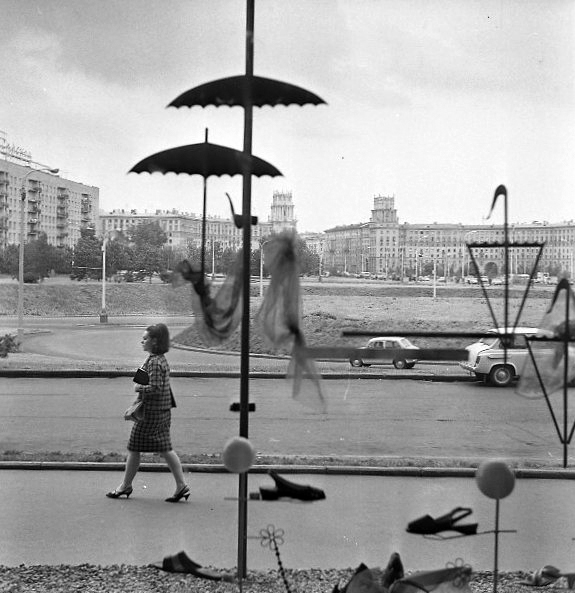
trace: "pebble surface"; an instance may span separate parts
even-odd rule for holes
[[[228,582],[216,582],[198,578],[192,575],[168,573],[149,566],[118,565],[102,566],[85,564],[81,565],[22,565],[14,567],[0,566],[0,593],[32,592],[57,592],[66,593],[78,591],[85,593],[175,593],[182,592],[205,593],[230,593],[240,591],[238,581]],[[345,585],[353,574],[354,568],[344,569],[310,569],[306,570],[286,569],[286,576],[290,591],[286,591],[286,587],[278,571],[250,571],[241,584],[246,593],[332,593],[335,585]],[[502,593],[533,593],[535,588],[519,584],[528,575],[523,572],[505,572],[499,574],[497,592]],[[493,574],[488,572],[473,573],[469,586],[473,593],[487,593],[493,591]],[[563,578],[544,588],[548,590],[567,589]]]

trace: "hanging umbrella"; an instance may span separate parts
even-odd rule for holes
[[[255,76],[251,77],[251,89],[248,88],[248,81],[246,75],[240,75],[216,80],[193,88],[185,92],[172,101],[168,106],[175,107],[185,107],[200,106],[204,107],[209,105],[222,106],[244,106],[249,99],[251,90],[251,105],[259,107],[266,105],[270,106],[295,104],[300,105],[311,104],[316,105],[325,104],[325,101],[313,93],[300,87],[276,80]]]
[[[129,172],[141,173],[146,172],[151,173],[158,172],[164,174],[172,172],[178,174],[183,173],[192,175],[198,174],[206,178],[213,175],[217,176],[242,174],[247,170],[256,176],[282,176],[281,172],[271,164],[259,158],[237,150],[206,142],[168,149],[154,154],[140,161]]]

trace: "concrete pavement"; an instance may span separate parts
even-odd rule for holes
[[[237,565],[238,476],[227,473],[191,473],[186,476],[193,493],[188,502],[166,504],[163,499],[173,492],[173,480],[167,472],[139,473],[131,499],[109,500],[104,493],[118,485],[121,479],[120,471],[40,471],[2,470],[0,494],[0,564],[11,566],[22,564],[125,564],[146,565],[183,550],[198,563],[228,570]],[[285,531],[284,544],[279,548],[285,568],[349,568],[363,562],[370,566],[384,566],[393,551],[399,552],[407,570],[434,569],[461,558],[476,570],[493,570],[494,502],[481,494],[472,478],[417,478],[374,475],[289,474],[289,479],[300,484],[310,484],[324,490],[327,499],[310,503],[290,500],[248,502],[248,569],[277,570],[274,552],[260,545],[259,532],[271,524]],[[514,492],[500,503],[500,529],[518,531],[499,535],[499,570],[532,570],[549,563],[567,569],[572,563],[572,537],[575,533],[575,512],[570,504],[574,486],[572,480],[518,480]],[[478,523],[478,536],[437,541],[406,533],[406,523],[426,513],[436,517],[460,505],[474,509],[469,521]],[[248,492],[274,484],[264,473],[249,476]]]

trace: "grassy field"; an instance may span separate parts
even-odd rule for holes
[[[367,338],[345,338],[341,336],[343,330],[394,332],[399,334],[407,332],[484,331],[494,326],[487,301],[478,287],[452,285],[438,287],[434,299],[432,285],[394,285],[383,282],[335,281],[330,280],[319,283],[315,280],[302,283],[302,327],[309,346],[353,346],[363,344]],[[109,316],[138,315],[191,315],[190,287],[186,286],[175,289],[168,284],[145,283],[107,283],[106,288],[106,303]],[[98,282],[48,281],[41,284],[24,286],[24,310],[26,316],[93,316],[101,307],[102,285]],[[538,325],[553,295],[552,288],[534,287],[525,303],[520,319],[520,325]],[[253,283],[251,294],[253,316],[251,338],[251,351],[255,353],[271,352],[259,332],[256,313],[260,306],[259,283]],[[2,315],[17,315],[18,286],[16,282],[0,282],[0,311]],[[504,318],[503,290],[499,288],[488,288],[491,306],[501,326]],[[510,291],[509,312],[510,320],[514,321],[520,306],[523,290],[522,286]],[[203,345],[195,329],[192,327],[175,338],[181,343],[198,346]],[[228,349],[239,349],[240,336],[238,332],[225,343]],[[439,345],[439,341],[428,338],[414,338],[414,342],[421,346]],[[450,347],[465,345],[456,341],[449,341]]]

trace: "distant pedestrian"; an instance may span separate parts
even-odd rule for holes
[[[166,499],[167,502],[177,502],[183,498],[188,499],[190,495],[190,490],[184,479],[183,471],[179,457],[172,449],[170,433],[171,417],[171,408],[175,406],[169,379],[170,371],[168,363],[164,355],[169,349],[170,345],[169,331],[166,325],[161,323],[148,327],[142,338],[142,346],[145,351],[150,353],[142,368],[149,373],[149,385],[136,385],[135,389],[143,403],[143,419],[134,423],[127,447],[128,451],[124,479],[118,488],[105,495],[110,498],[129,497],[133,491],[132,483],[139,469],[142,452],[155,452],[163,457],[174,477],[176,484],[176,490],[173,496]]]

